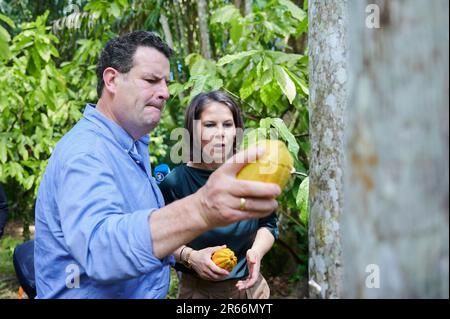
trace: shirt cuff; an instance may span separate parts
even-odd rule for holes
[[[153,255],[153,244],[152,242],[149,221],[150,215],[158,209],[156,208],[148,210],[140,210],[133,213],[133,219],[136,219],[130,224],[136,227],[133,231],[134,236],[131,236],[132,243],[130,243],[130,247],[133,247],[134,252],[133,253],[136,257],[137,267],[140,272],[147,273],[155,268],[159,268],[168,265],[173,265],[175,261],[174,257],[171,255],[164,257],[162,260],[157,258]]]

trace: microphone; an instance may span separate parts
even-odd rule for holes
[[[168,165],[166,164],[158,164],[154,169],[154,176],[156,180],[157,184],[161,183],[164,179],[170,172],[170,169]]]

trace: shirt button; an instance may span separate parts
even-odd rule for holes
[[[138,164],[140,164],[140,161],[138,160],[135,162]]]

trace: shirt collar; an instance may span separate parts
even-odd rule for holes
[[[110,132],[116,141],[120,144],[122,148],[128,152],[134,150],[134,141],[132,137],[119,125],[110,119],[100,112],[96,110],[96,104],[88,103],[84,111],[83,115],[87,120],[96,124],[106,129]],[[146,134],[137,140],[141,142],[148,146],[150,138],[148,134]]]

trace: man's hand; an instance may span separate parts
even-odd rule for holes
[[[149,225],[153,248],[153,255],[157,258],[163,258],[182,245],[190,241],[211,228],[228,225],[241,220],[252,219],[257,219],[267,216],[277,209],[278,204],[275,198],[282,192],[277,184],[240,180],[236,179],[236,175],[244,165],[262,156],[264,150],[254,147],[238,153],[227,161],[210,176],[207,183],[195,193],[157,210],[149,216]],[[240,209],[242,199],[246,199],[244,207]]]
[[[258,158],[262,156],[264,152],[263,148],[252,147],[247,150],[239,152],[228,160],[209,177],[208,182],[195,194],[199,197],[201,217],[209,227],[214,227],[227,225],[241,220],[262,218],[268,215],[277,209],[278,204],[275,198],[279,195],[281,191],[278,185],[271,183],[265,183],[261,182],[240,180],[236,179],[236,175],[242,167]],[[241,198],[245,199],[245,207],[241,210]]]

